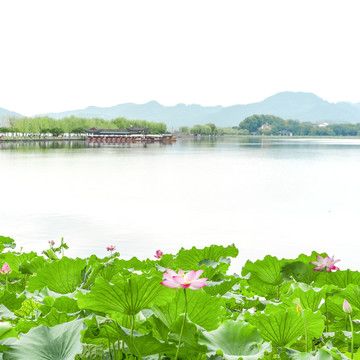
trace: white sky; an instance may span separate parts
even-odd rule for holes
[[[282,91],[299,91],[312,92],[331,102],[345,101],[360,102],[360,0],[354,0],[182,0],[178,1],[166,0],[0,0],[0,107],[29,116],[39,113],[79,109],[90,105],[111,106],[126,102],[144,103],[154,99],[164,105],[174,105],[178,103],[225,106],[255,102]]]

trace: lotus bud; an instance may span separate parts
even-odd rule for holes
[[[348,301],[345,299],[343,303],[343,310],[346,314],[350,314],[352,312],[352,308]]]

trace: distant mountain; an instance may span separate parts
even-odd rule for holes
[[[165,122],[169,129],[176,128],[183,125],[192,126],[196,124],[205,124],[211,122],[220,127],[231,126],[236,126],[244,119],[249,116],[256,114],[266,114],[278,116],[287,119],[292,119],[304,122],[320,123],[324,122],[331,123],[360,123],[360,103],[353,104],[348,102],[330,103],[311,93],[299,92],[282,92],[275,95],[271,96],[260,102],[242,105],[235,105],[227,107],[219,106],[211,106],[191,105],[179,104],[175,106],[164,106],[155,101],[144,104],[125,103],[110,107],[99,107],[91,106],[84,109],[69,111],[58,113],[49,113],[44,115],[59,119],[64,117],[73,116],[89,118],[97,117],[109,120],[119,117],[125,117],[132,120],[137,119],[160,122]]]
[[[208,122],[218,123],[222,119],[224,126],[232,126],[233,123],[237,124],[245,118],[255,114],[268,114],[278,116],[287,119],[292,119],[304,122],[320,123],[324,122],[331,123],[360,123],[360,104],[353,104],[344,102],[334,103],[330,103],[311,93],[297,92],[282,92],[267,98],[263,101],[246,105],[236,105],[225,108],[220,112],[208,117]]]
[[[155,101],[151,101],[145,104],[141,104],[127,103],[118,105],[111,107],[99,107],[91,106],[81,110],[68,111],[59,113],[49,113],[44,115],[58,119],[71,116],[90,118],[98,117],[109,120],[119,117],[124,117],[133,120],[138,119],[166,123],[169,128],[185,125],[192,126],[199,123],[204,123],[206,117],[218,112],[224,108],[221,106],[216,106],[208,107],[197,105],[192,105],[178,104],[175,106],[164,106]]]
[[[0,126],[7,126],[8,124],[8,119],[12,117],[22,117],[24,116],[20,114],[0,107]]]

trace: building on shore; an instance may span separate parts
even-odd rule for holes
[[[125,129],[99,129],[93,126],[93,128],[85,130],[86,134],[86,141],[90,143],[120,143],[143,142],[171,142],[177,140],[170,134],[148,134],[150,129],[146,127],[132,127]]]

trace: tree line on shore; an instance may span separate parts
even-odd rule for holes
[[[316,124],[289,119],[285,120],[280,117],[269,115],[252,115],[240,122],[238,126],[230,127],[218,127],[212,123],[201,125],[197,124],[192,127],[186,126],[179,127],[181,133],[191,135],[204,135],[208,136],[225,135],[272,135],[276,136],[281,135],[304,136],[360,136],[360,123],[356,124]],[[42,135],[49,134],[56,136],[67,134],[81,135],[85,133],[85,130],[94,127],[105,129],[125,129],[138,126],[150,128],[149,132],[153,134],[158,134],[167,133],[167,127],[165,123],[152,122],[143,120],[129,120],[123,117],[117,118],[110,121],[98,118],[87,119],[73,116],[60,119],[56,119],[46,116],[40,116],[32,118],[12,118],[8,119],[8,126],[4,127],[0,127],[0,134],[10,133],[15,135],[20,134],[31,134]]]
[[[27,118],[9,118],[7,127],[0,127],[0,133],[25,134],[50,134],[53,136],[58,136],[64,134],[73,134],[80,135],[85,133],[85,130],[94,127],[105,129],[126,129],[132,127],[147,127],[151,130],[149,132],[153,134],[161,134],[167,132],[166,124],[162,123],[145,121],[146,120],[129,120],[123,117],[117,118],[110,121],[98,118],[91,119],[75,117],[68,117],[61,119],[55,119],[45,116],[39,116],[41,117]]]
[[[241,121],[238,127],[234,127],[243,135],[255,134],[258,135],[280,135],[307,136],[360,136],[360,123],[356,124],[329,124],[325,123],[321,124],[315,124],[308,122],[301,122],[297,120],[287,120],[271,115],[255,115],[248,117]]]
[[[279,117],[271,115],[252,115],[240,122],[238,126],[223,128],[218,127],[214,124],[210,123],[203,125],[196,125],[192,127],[186,126],[180,127],[179,129],[182,133],[190,135],[238,135],[270,135],[277,136],[281,135],[288,136],[360,136],[360,123],[356,124],[315,124],[308,122],[301,122],[297,120],[285,120]]]

